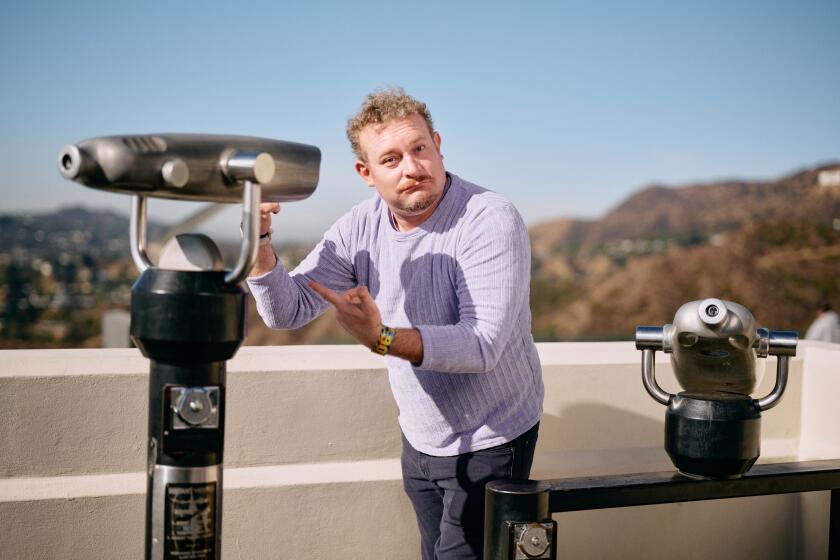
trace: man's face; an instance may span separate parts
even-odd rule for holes
[[[432,214],[442,196],[446,178],[440,150],[440,137],[438,133],[432,134],[423,118],[415,114],[403,119],[394,119],[382,125],[364,127],[359,136],[359,144],[368,161],[357,161],[355,166],[358,173],[370,186],[375,188],[383,200],[387,203],[398,222],[405,221],[411,226],[419,225]]]

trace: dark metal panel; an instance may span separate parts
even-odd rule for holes
[[[836,489],[831,490],[830,509],[829,544],[829,552],[828,556],[829,560],[840,560],[840,489]]]

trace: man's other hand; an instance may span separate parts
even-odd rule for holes
[[[271,214],[278,214],[282,208],[278,202],[260,203],[260,235],[262,235],[269,231],[271,227]]]
[[[247,276],[251,277],[261,276],[273,270],[277,264],[277,259],[271,244],[260,245],[258,249],[256,262]],[[270,231],[271,227],[271,214],[278,214],[281,208],[279,203],[273,202],[260,204],[260,219],[259,234],[261,236]]]
[[[340,294],[317,282],[309,282],[309,286],[329,303],[335,307],[339,324],[360,343],[370,349],[380,336],[381,321],[380,312],[366,286],[357,286]]]

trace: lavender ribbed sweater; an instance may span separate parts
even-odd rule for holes
[[[424,360],[417,368],[401,358],[386,356],[390,384],[399,409],[399,420],[403,433],[415,449],[433,456],[449,456],[499,445],[517,437],[535,424],[542,414],[543,388],[540,364],[532,338],[529,302],[530,250],[528,233],[514,205],[499,195],[450,175],[444,198],[428,221],[408,232],[398,232],[393,226],[388,208],[378,195],[354,207],[333,225],[318,245],[290,275],[280,263],[273,271],[248,280],[261,317],[272,328],[297,328],[320,315],[329,305],[307,286],[314,279],[339,292],[360,284],[367,286],[387,326],[419,329],[423,344]]]

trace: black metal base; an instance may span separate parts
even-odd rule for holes
[[[677,469],[688,476],[707,478],[728,479],[740,477],[751,468],[760,455],[761,416],[756,402],[748,395],[724,392],[682,392],[672,398],[666,413],[665,426],[665,449]]]
[[[221,554],[222,470],[224,443],[226,377],[225,361],[233,356],[245,337],[246,294],[243,288],[225,283],[225,271],[179,271],[148,268],[132,287],[131,335],[141,352],[150,359],[148,438],[148,462],[145,559],[150,560],[218,560]]]

